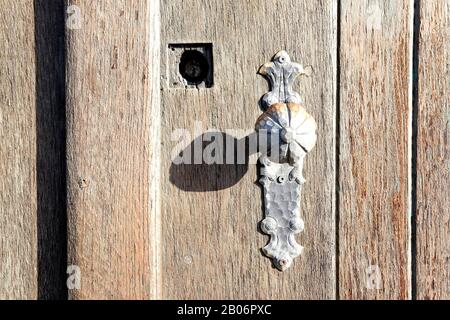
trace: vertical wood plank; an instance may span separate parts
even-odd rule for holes
[[[341,5],[340,78],[339,211],[339,296],[343,299],[409,299],[411,290],[409,259],[410,240],[409,235],[409,142],[411,102],[411,86],[412,0],[343,0]]]
[[[164,81],[162,85],[162,177],[161,181],[162,259],[163,298],[213,299],[260,299],[264,298],[279,299],[335,299],[335,212],[334,208],[335,152],[336,11],[336,1],[283,1],[279,0],[249,1],[216,0],[189,1],[161,1],[162,59]],[[171,139],[175,129],[184,129],[182,147],[192,146],[208,128],[232,140],[241,140],[246,134],[226,133],[227,128],[252,132],[257,117],[262,113],[257,102],[268,89],[267,82],[256,74],[257,68],[281,49],[286,49],[294,61],[313,66],[315,72],[311,78],[302,78],[297,81],[297,89],[304,98],[306,109],[317,119],[319,140],[315,149],[306,159],[305,168],[306,183],[302,192],[301,213],[307,229],[297,238],[306,249],[287,272],[281,273],[271,267],[271,262],[259,250],[267,243],[268,237],[258,232],[258,223],[263,218],[261,190],[256,183],[257,173],[255,164],[229,165],[173,165],[171,159],[173,149],[179,142]],[[179,67],[167,62],[170,43],[211,43],[213,48],[214,87],[207,89],[173,88],[166,75]],[[202,127],[196,134],[195,121],[202,121]]]
[[[154,197],[155,170],[150,168],[155,164],[157,154],[152,134],[159,121],[159,111],[153,109],[159,107],[159,46],[157,24],[158,6],[156,1],[134,0],[120,0],[96,1],[79,0],[67,2],[79,13],[82,20],[78,29],[67,29],[67,108],[68,208],[68,263],[79,266],[81,273],[81,290],[70,290],[69,297],[73,299],[137,299],[152,298],[156,296],[156,275],[154,253],[157,206]]]
[[[37,285],[37,214],[36,181],[36,103],[35,77],[34,8],[32,1],[23,1],[5,0],[0,7],[0,167],[0,299],[36,299],[38,294]]]
[[[418,62],[418,96],[417,125],[417,182],[416,194],[417,204],[416,228],[417,232],[416,243],[416,293],[418,299],[450,299],[450,199],[449,195],[450,185],[450,146],[449,142],[450,104],[449,95],[450,89],[449,74],[449,36],[450,6],[449,1],[431,0],[429,1],[420,1],[420,20]]]

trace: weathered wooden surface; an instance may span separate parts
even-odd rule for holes
[[[156,296],[155,239],[155,228],[156,206],[153,196],[154,170],[150,167],[159,165],[154,160],[153,139],[159,140],[152,134],[158,122],[159,111],[152,108],[159,106],[159,49],[157,35],[157,2],[141,0],[120,0],[97,1],[77,0],[69,3],[79,7],[82,19],[80,29],[67,29],[67,155],[68,177],[68,263],[79,266],[81,273],[81,290],[70,290],[69,297],[73,299],[88,299],[151,298]]]
[[[450,190],[450,149],[449,140],[450,104],[449,39],[450,5],[448,1],[433,0],[429,1],[420,1],[420,25],[418,59],[418,96],[417,125],[417,186],[416,191],[417,199],[416,224],[417,228],[416,245],[417,252],[416,263],[416,293],[418,299],[450,299]]]
[[[408,0],[377,1],[343,0],[341,5],[340,78],[339,208],[339,297],[343,299],[405,299],[410,297],[409,236],[409,188],[408,171],[410,154],[408,149],[411,103],[410,94],[412,38],[412,2]],[[377,274],[382,278],[376,284]]]
[[[70,299],[168,298],[405,299],[450,299],[449,198],[449,65],[448,35],[450,3],[438,0],[417,1],[418,38],[416,110],[412,106],[412,0],[344,0],[340,2],[340,82],[337,78],[337,0],[303,1],[161,0],[162,40],[159,33],[160,1],[133,0],[1,1],[0,13],[0,299],[66,299],[66,265],[81,267],[81,290],[69,290]],[[307,229],[296,238],[306,248],[286,273],[277,272],[260,251],[269,239],[256,228],[264,213],[256,165],[174,165],[172,133],[177,128],[188,129],[182,149],[199,141],[198,137],[209,128],[234,142],[243,142],[261,113],[257,102],[267,90],[267,82],[255,74],[259,66],[281,49],[286,49],[294,60],[313,67],[313,77],[297,79],[296,88],[304,98],[305,106],[318,122],[318,144],[306,158],[304,174],[307,180],[302,191],[301,214]],[[215,81],[211,89],[174,89],[166,76],[178,67],[167,64],[169,43],[212,43]],[[80,21],[63,30],[65,5],[76,5],[81,11]],[[414,223],[413,248],[410,239],[410,213]],[[339,111],[336,115],[336,87],[339,82]],[[203,127],[194,134],[195,121],[202,121]],[[339,154],[336,182],[335,149]],[[64,31],[68,54],[64,58]],[[340,188],[335,200],[335,181]],[[340,134],[336,150],[335,132]],[[66,200],[66,159],[68,196]]]
[[[36,0],[35,5],[34,17],[35,21],[35,33],[26,35],[30,38],[35,38],[36,74],[36,142],[37,193],[38,267],[38,299],[65,299],[67,295],[66,280],[66,215],[65,124],[65,79],[64,38],[64,1]]]
[[[252,1],[177,1],[161,1],[162,59],[162,140],[161,218],[162,276],[163,285],[162,298],[264,298],[309,299],[316,298],[331,299],[335,297],[335,236],[334,183],[336,51],[336,18],[337,10],[335,1]],[[271,267],[271,262],[259,250],[267,243],[268,237],[258,231],[258,223],[263,217],[261,190],[256,183],[257,177],[256,165],[172,165],[170,154],[179,141],[171,141],[172,132],[178,128],[187,129],[191,136],[184,135],[186,147],[208,129],[221,133],[229,139],[241,139],[246,135],[224,134],[225,129],[253,130],[255,121],[262,112],[258,106],[258,101],[267,90],[267,82],[255,73],[259,67],[281,49],[285,49],[294,61],[313,66],[315,72],[311,78],[300,78],[295,86],[304,98],[306,108],[318,122],[318,144],[306,159],[304,173],[307,181],[303,188],[301,215],[305,221],[305,230],[297,239],[305,248],[303,254],[297,258],[288,272],[282,273]],[[214,87],[209,89],[172,89],[166,77],[168,68],[176,68],[165,63],[169,43],[194,43],[213,43]],[[194,121],[202,121],[203,128],[194,134]]]
[[[36,67],[34,36],[34,9],[33,5],[25,1],[4,0],[0,6],[0,167],[0,299],[36,299],[38,294],[37,277],[37,241],[36,152]]]

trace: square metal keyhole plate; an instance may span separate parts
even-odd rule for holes
[[[213,85],[213,66],[212,43],[191,43],[189,44],[169,44],[168,51],[168,59],[169,87],[174,88],[211,88]]]

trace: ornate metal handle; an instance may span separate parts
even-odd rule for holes
[[[301,186],[305,181],[302,174],[304,156],[314,147],[317,139],[316,132],[316,123],[312,116],[308,114],[302,104],[300,95],[292,90],[292,85],[297,75],[308,74],[300,64],[292,62],[286,51],[280,51],[274,57],[272,62],[264,64],[258,72],[269,80],[272,90],[262,97],[262,105],[265,111],[258,119],[256,123],[256,131],[258,132],[261,169],[261,175],[260,182],[263,186],[264,194],[265,219],[261,222],[261,230],[271,237],[270,242],[263,249],[264,254],[273,259],[273,263],[279,270],[284,271],[289,268],[294,258],[301,254],[303,247],[296,242],[294,235],[304,230],[304,222],[300,217],[300,202]]]

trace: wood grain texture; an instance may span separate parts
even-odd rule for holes
[[[418,62],[418,67],[417,154],[417,186],[416,190],[417,204],[416,228],[417,232],[416,239],[416,293],[418,299],[450,299],[450,198],[449,194],[450,186],[450,127],[450,98],[449,65],[450,61],[449,48],[449,37],[450,5],[448,1],[432,0],[428,1],[420,1],[420,20]]]
[[[32,2],[26,1],[2,0],[0,8],[0,168],[0,299],[36,299],[38,294],[37,283],[37,222],[36,163],[36,98],[35,79],[36,75],[34,35],[34,7]]]
[[[159,106],[159,40],[155,37],[158,13],[155,1],[135,0],[119,0],[98,1],[76,0],[68,3],[80,7],[82,21],[79,29],[67,29],[67,150],[68,186],[68,264],[79,265],[81,272],[81,290],[71,290],[68,297],[72,299],[140,299],[156,297],[156,275],[154,253],[157,205],[153,196],[154,171],[151,166],[156,165],[152,158],[158,154],[152,148],[153,131],[158,122],[159,111],[152,108]]]
[[[242,1],[221,0],[209,1],[161,1],[162,59],[162,160],[161,195],[162,297],[171,299],[175,298],[202,299],[280,298],[291,299],[335,299],[335,207],[334,203],[335,153],[336,13],[336,1]],[[262,113],[257,102],[268,89],[267,81],[255,74],[258,68],[282,48],[286,50],[294,61],[313,66],[315,72],[311,78],[302,78],[297,81],[296,88],[304,98],[306,109],[317,119],[319,137],[316,148],[307,156],[304,173],[306,178],[301,201],[301,215],[305,221],[306,230],[298,236],[298,242],[305,246],[304,252],[287,272],[281,273],[271,267],[271,262],[260,251],[269,238],[258,231],[258,224],[263,216],[261,189],[257,184],[257,168],[256,164],[230,165],[173,165],[171,159],[172,150],[179,142],[172,132],[178,128],[184,129],[182,147],[177,152],[200,141],[200,137],[208,128],[233,141],[242,140],[245,134],[226,133],[226,129],[239,129],[251,133],[257,118]],[[214,87],[209,89],[188,89],[172,88],[167,77],[170,68],[179,68],[166,63],[170,43],[213,43]],[[201,121],[203,127],[194,134],[195,121]]]
[[[67,259],[66,252],[66,199],[65,136],[65,86],[64,31],[64,1],[54,0],[35,0],[35,38],[36,48],[35,52],[36,66],[36,146],[37,158],[36,162],[37,174],[37,191],[38,209],[37,213],[38,247],[38,299],[67,299],[66,274]]]
[[[410,297],[409,218],[409,149],[408,145],[411,119],[411,85],[412,1],[406,0],[387,1],[343,0],[341,5],[340,78],[339,211],[339,297],[343,299],[406,299]],[[377,275],[381,276],[380,283],[376,284]]]

